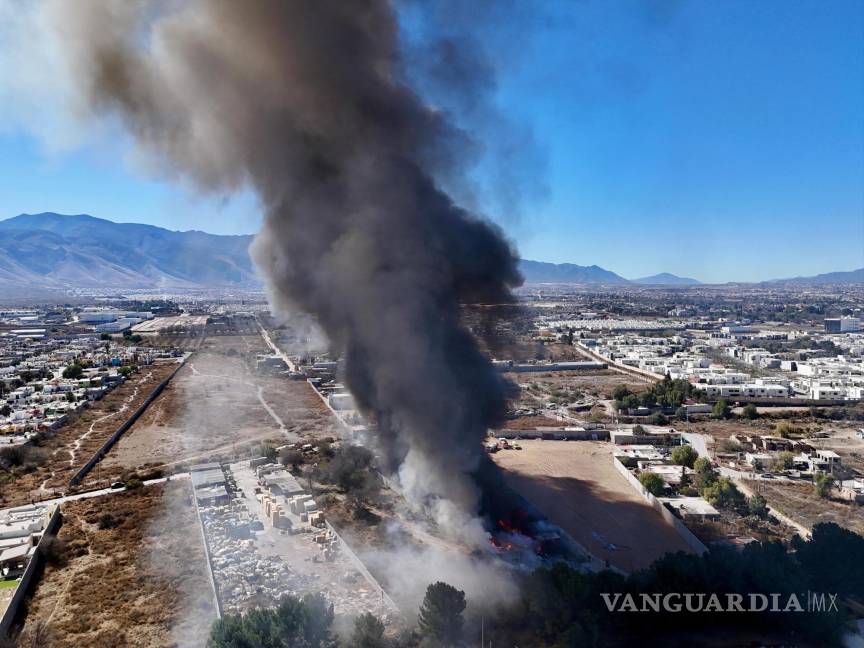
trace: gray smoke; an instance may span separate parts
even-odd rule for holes
[[[384,453],[411,496],[432,505],[442,516],[475,513],[480,495],[475,476],[483,461],[482,441],[487,429],[502,418],[509,389],[460,323],[460,303],[511,301],[510,289],[520,282],[514,251],[496,227],[456,204],[441,187],[463,176],[465,160],[476,152],[466,134],[453,125],[445,113],[426,105],[405,81],[405,63],[394,6],[385,0],[190,0],[186,2],[119,2],[112,0],[57,2],[55,24],[74,70],[95,114],[118,114],[142,151],[160,162],[164,175],[187,179],[206,191],[232,191],[251,184],[259,197],[266,218],[251,250],[277,310],[301,309],[314,314],[346,362],[346,382],[360,405],[378,419]],[[437,82],[448,79],[450,93],[469,98],[490,88],[489,69],[467,67],[456,40],[449,37],[440,49],[454,64],[452,75],[437,74]]]

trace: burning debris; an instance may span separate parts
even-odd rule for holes
[[[424,103],[405,81],[405,63],[394,6],[386,0],[240,3],[230,0],[192,0],[182,3],[122,3],[94,0],[80,3],[56,2],[54,25],[92,111],[119,115],[143,152],[155,160],[168,178],[184,178],[203,190],[221,192],[253,187],[266,217],[251,252],[268,285],[274,310],[312,312],[334,345],[344,354],[347,384],[361,408],[378,420],[378,440],[388,465],[411,498],[432,507],[441,525],[452,533],[483,538],[475,516],[480,502],[479,474],[492,470],[481,449],[486,430],[503,419],[509,388],[459,321],[461,302],[510,302],[510,289],[520,283],[514,251],[495,226],[454,203],[442,183],[464,175],[469,138],[448,120],[448,115]],[[431,43],[428,55],[459,66],[460,74],[451,74],[447,92],[474,100],[489,87],[489,69],[474,47],[463,57],[457,37]]]

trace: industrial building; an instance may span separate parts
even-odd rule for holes
[[[860,318],[852,317],[841,317],[837,318],[826,318],[824,321],[825,333],[836,333],[857,332],[861,331],[861,322]]]
[[[218,505],[227,503],[230,499],[226,484],[225,475],[219,463],[208,463],[192,466],[190,470],[191,478],[195,495],[199,505]]]

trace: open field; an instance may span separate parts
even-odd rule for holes
[[[215,612],[205,559],[188,481],[182,481],[104,497],[65,503],[62,510],[64,522],[59,534],[66,562],[64,566],[48,564],[28,603],[23,635],[33,632],[41,624],[47,627],[49,638],[42,643],[46,648],[97,646],[101,648],[141,647],[152,648],[183,645],[192,638],[202,639],[209,631]]]
[[[637,494],[612,465],[613,446],[604,442],[521,441],[522,451],[503,451],[493,455],[497,464],[502,467],[509,485],[593,554],[626,571],[643,568],[667,552],[687,551],[687,545],[671,526]]]
[[[208,453],[231,451],[235,445],[271,439],[280,443],[293,442],[302,437],[326,436],[332,434],[332,420],[330,412],[306,382],[256,374],[249,369],[245,354],[235,353],[230,354],[201,351],[192,356],[171,383],[113,449],[103,462],[102,470],[169,464],[197,458]],[[207,340],[216,343],[226,340],[229,350],[244,342],[224,336]]]
[[[785,483],[772,483],[761,480],[757,482],[747,480],[748,487],[764,496],[769,505],[804,526],[809,528],[821,522],[832,522],[864,536],[864,507],[848,502],[834,501],[821,498],[816,495],[812,484]]]
[[[0,507],[12,506],[28,502],[31,498],[42,499],[49,496],[53,491],[65,489],[72,476],[147,397],[156,386],[176,369],[177,363],[169,362],[144,366],[121,385],[115,388],[100,400],[93,402],[75,418],[57,430],[54,434],[43,441],[41,445],[30,450],[35,466],[30,472],[22,473],[20,468],[3,483],[0,492]]]

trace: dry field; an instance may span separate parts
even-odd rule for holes
[[[625,571],[643,568],[667,552],[688,551],[687,546],[671,525],[667,524],[642,498],[612,466],[612,445],[603,442],[521,441],[523,450],[500,451],[493,456],[497,464],[502,467],[508,484],[535,506],[554,523],[561,527],[594,555]]]
[[[512,419],[508,419],[505,423],[502,429],[513,430],[533,430],[538,427],[547,427],[560,428],[568,423],[542,415],[534,416],[522,416]]]
[[[805,483],[800,484],[772,483],[762,480],[758,482],[746,481],[748,487],[764,496],[769,505],[806,527],[810,528],[821,522],[832,522],[864,536],[864,508],[853,503],[822,499],[815,494],[813,485]]]
[[[306,382],[256,374],[250,371],[245,354],[228,354],[202,351],[193,355],[160,396],[112,450],[103,462],[102,469],[164,465],[202,458],[214,453],[231,452],[237,446],[257,441],[272,440],[280,443],[293,442],[303,437],[327,436],[333,433],[331,413]],[[229,344],[238,342],[227,337],[208,338],[208,343],[225,340]]]
[[[62,507],[64,522],[58,536],[65,544],[66,566],[47,566],[29,601],[22,636],[26,637],[41,625],[47,626],[49,638],[41,643],[46,648],[97,646],[101,648],[141,647],[152,648],[183,645],[191,638],[200,639],[208,634],[215,612],[204,554],[188,481],[142,488],[138,491],[67,503]]]
[[[508,373],[507,376],[522,386],[525,395],[524,386],[534,387],[530,391],[542,392],[546,394],[552,394],[557,390],[567,390],[578,393],[580,397],[592,397],[604,399],[611,398],[612,392],[616,386],[624,384],[633,391],[641,391],[649,386],[649,381],[627,374],[623,374],[613,370],[543,372],[537,373]]]
[[[146,398],[155,387],[178,366],[174,363],[155,364],[143,367],[120,386],[114,389],[99,401],[94,401],[73,420],[60,428],[38,448],[33,451],[40,461],[35,470],[25,474],[15,473],[11,480],[3,483],[0,493],[0,507],[13,506],[28,502],[31,498],[42,499],[49,497],[54,490],[65,490],[71,477]]]

